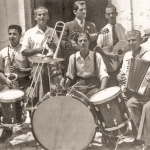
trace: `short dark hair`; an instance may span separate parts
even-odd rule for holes
[[[35,9],[34,10],[34,15],[38,14],[37,13],[37,10],[41,9],[45,9],[47,12],[48,14],[48,9],[44,6],[39,6]]]
[[[113,5],[112,4],[108,4],[105,9],[105,13],[106,11],[106,9],[109,8],[114,8],[117,13],[117,8]]]
[[[18,34],[22,34],[22,29],[20,25],[10,25],[8,28],[8,33],[10,29],[15,29],[20,33]]]
[[[79,37],[85,35],[86,35],[86,36],[89,42],[90,40],[90,36],[88,32],[84,31],[82,32],[78,32],[77,36],[74,40],[76,41],[74,42],[77,42]]]
[[[74,11],[78,10],[79,7],[77,6],[82,5],[86,5],[86,2],[84,1],[75,1],[74,5],[73,6],[73,10],[76,10]]]

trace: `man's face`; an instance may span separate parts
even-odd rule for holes
[[[86,6],[84,5],[78,5],[78,9],[73,11],[75,12],[74,13],[76,17],[77,18],[81,20],[82,20],[86,18]]]
[[[106,12],[105,16],[109,23],[113,25],[116,24],[116,20],[117,12],[116,13],[115,8],[111,7],[113,8],[106,8],[105,12],[106,10]]]
[[[13,45],[17,46],[19,43],[21,36],[21,34],[19,34],[18,30],[14,29],[9,29],[8,33],[9,37],[10,44],[13,46]]]
[[[87,34],[83,34],[82,36],[81,34],[78,38],[77,43],[78,47],[79,45],[80,51],[85,52],[89,51],[88,50],[89,45],[89,41],[86,35]]]
[[[141,43],[141,39],[140,35],[135,35],[137,36],[132,36],[128,37],[128,43],[131,50],[135,51],[139,49]]]
[[[35,14],[35,19],[37,22],[37,24],[42,25],[46,25],[47,23],[48,18],[49,20],[48,12],[44,9],[38,9],[36,15]]]

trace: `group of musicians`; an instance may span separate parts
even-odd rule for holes
[[[36,62],[44,55],[50,57],[54,56],[59,39],[56,32],[50,42],[48,38],[52,36],[54,29],[47,26],[47,21],[49,18],[48,9],[42,6],[39,7],[34,10],[34,18],[37,22],[36,26],[30,29],[25,33],[22,44],[19,42],[22,35],[22,28],[18,25],[10,25],[8,28],[9,45],[0,51],[0,81],[3,86],[3,90],[7,90],[13,88],[17,88],[22,90],[26,93],[27,90],[31,91],[30,85],[32,80],[34,84],[38,80],[36,86],[34,93],[34,97],[39,101],[50,91],[49,74],[54,70],[60,70],[54,76],[56,83],[59,79],[59,86],[65,89],[73,86],[76,89],[80,91],[88,97],[90,97],[100,91],[108,87],[115,86],[119,86],[119,82],[124,84],[126,79],[127,69],[127,60],[133,58],[142,58],[149,61],[150,59],[150,52],[141,46],[141,44],[147,41],[148,37],[144,38],[141,37],[141,33],[137,30],[133,30],[128,32],[124,29],[122,25],[116,22],[117,12],[116,7],[112,5],[108,5],[105,10],[105,16],[109,23],[103,28],[101,33],[97,33],[96,27],[94,23],[86,21],[86,5],[85,1],[76,1],[73,6],[73,11],[75,15],[75,20],[66,23],[63,35],[59,49],[60,56],[64,58],[64,62],[53,63],[49,65]],[[133,94],[129,91],[125,93],[127,100],[127,105],[130,109],[133,122],[132,127],[136,145],[137,144],[146,144],[142,148],[146,150],[150,149],[150,117],[149,119],[150,106],[149,97],[143,96],[136,93]],[[108,64],[108,63],[117,62],[119,57],[117,54],[111,53],[113,48],[120,40],[128,41],[128,50],[124,56],[123,61],[115,69]],[[16,82],[18,83],[18,87],[13,86],[14,82],[10,79],[17,75]],[[38,79],[38,77],[37,65],[43,65]],[[147,82],[150,82],[150,76],[146,75]],[[104,32],[106,28],[108,32]],[[109,61],[106,63],[105,59]]]

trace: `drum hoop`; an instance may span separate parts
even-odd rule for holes
[[[118,96],[120,95],[121,91],[120,89],[117,93],[110,97],[101,101],[94,102],[90,102],[93,103],[95,105],[103,104],[104,103],[112,100]]]
[[[37,103],[36,107],[33,108],[35,108],[32,114],[31,125],[32,126],[31,129],[33,135],[35,139],[40,145],[42,147],[46,150],[49,150],[44,146],[43,145],[38,139],[35,134],[33,127],[33,117],[36,110],[41,103],[48,99],[49,98],[45,99],[42,101]],[[74,97],[76,96],[72,94],[73,95],[69,94],[71,95],[65,95],[67,94],[63,95],[64,96],[71,96],[69,97],[73,96],[72,97],[77,99],[77,100],[81,102],[87,107],[88,107],[94,119],[95,125],[95,129],[94,134],[89,144],[93,141],[96,133],[96,129],[97,125],[96,123],[96,119],[94,115],[94,110],[92,111],[93,110],[89,107],[88,106],[85,102],[81,101],[78,97]],[[85,149],[90,145],[88,145],[83,149]],[[53,97],[54,96],[50,97],[53,98]]]
[[[11,103],[22,100],[24,96],[24,93],[22,90],[15,89],[11,89],[6,91],[21,91],[23,94],[21,97],[16,98],[12,99],[14,98],[7,100],[9,99],[1,99],[0,97],[0,104],[1,102],[4,103]],[[1,91],[1,93],[2,93],[2,92]]]
[[[106,131],[113,131],[121,128],[125,126],[131,119],[130,117],[128,120],[124,122],[117,126],[109,128],[105,128]]]
[[[21,101],[23,98],[23,96],[20,97],[15,99],[5,100],[3,99],[2,101],[0,98],[0,103],[13,103],[17,101]]]

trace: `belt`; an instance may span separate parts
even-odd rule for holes
[[[28,80],[30,80],[29,76],[24,76],[26,77],[17,78],[17,81]]]
[[[77,76],[77,80],[78,79],[86,80],[90,78],[94,78],[96,76],[84,77]]]

